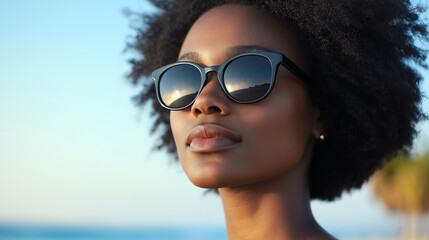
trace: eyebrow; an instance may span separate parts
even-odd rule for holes
[[[240,46],[236,46],[228,48],[225,53],[227,57],[228,58],[229,58],[238,54],[251,51],[272,51],[267,48],[257,45],[238,45]],[[186,53],[179,57],[178,61],[185,60],[192,61],[194,62],[201,63],[201,59],[200,55],[196,52],[188,52],[190,53]]]

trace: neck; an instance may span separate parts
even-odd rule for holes
[[[296,170],[269,180],[264,182],[260,182],[238,187],[227,187],[218,189],[222,199],[224,208],[228,235],[228,240],[245,240],[268,239],[278,240],[291,239],[335,239],[321,228],[314,218],[310,206],[310,200],[307,181],[305,177],[299,177],[307,175],[298,172],[307,170],[307,164],[301,163]]]

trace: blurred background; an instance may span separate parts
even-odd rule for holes
[[[41,239],[227,239],[221,202],[217,195],[209,194],[191,184],[178,164],[163,152],[152,151],[156,137],[149,134],[152,121],[147,107],[136,108],[130,99],[141,89],[131,85],[125,78],[131,67],[127,62],[135,53],[125,50],[126,44],[134,34],[130,18],[125,16],[126,9],[138,12],[154,11],[145,0],[102,1],[0,0],[0,240]],[[419,124],[420,134],[413,146],[412,162],[405,156],[401,157],[386,171],[364,185],[362,189],[343,194],[342,199],[329,203],[313,200],[312,207],[315,217],[326,230],[341,239],[397,239],[412,235],[417,239],[429,239],[429,220],[426,212],[429,204],[429,169],[429,155],[423,155],[429,151],[429,122]],[[421,86],[425,95],[429,96],[429,70],[417,68],[425,78]],[[421,108],[429,115],[429,102],[426,97]],[[428,19],[429,13],[421,17]]]

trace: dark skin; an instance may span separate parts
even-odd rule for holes
[[[251,104],[241,104],[233,102],[224,94],[215,73],[209,74],[209,81],[191,107],[180,111],[171,111],[170,116],[173,135],[182,167],[192,183],[203,188],[218,188],[223,203],[229,240],[271,239],[275,240],[294,239],[335,239],[319,226],[314,218],[311,210],[307,177],[314,141],[324,133],[323,124],[319,119],[319,109],[311,104],[307,88],[303,82],[284,67],[280,65],[277,75],[275,86],[270,95],[262,101]],[[178,59],[196,62],[202,66],[219,65],[231,56],[242,52],[267,50],[282,53],[305,70],[305,60],[295,34],[283,24],[270,15],[249,6],[233,5],[225,5],[210,10],[201,16],[194,24],[185,38]],[[189,133],[198,129],[221,128],[233,133],[238,138],[233,141],[221,138],[205,140],[197,144],[188,144]]]

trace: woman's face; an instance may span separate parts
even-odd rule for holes
[[[321,125],[317,121],[318,111],[310,106],[308,92],[302,81],[287,70],[284,66],[280,66],[277,73],[275,85],[270,95],[260,102],[249,104],[240,104],[232,101],[224,93],[215,73],[208,74],[208,82],[191,107],[180,111],[171,111],[170,116],[172,130],[180,161],[187,176],[195,185],[205,188],[215,188],[239,186],[265,181],[294,171],[300,163],[306,151],[312,151],[311,147],[307,148],[307,143],[311,143],[313,137],[319,137]],[[232,5],[224,5],[208,11],[195,22],[185,38],[179,56],[183,60],[196,62],[202,66],[220,65],[230,57],[244,51],[257,51],[263,48],[282,53],[302,68],[305,64],[298,41],[292,32],[270,15],[248,6]]]

